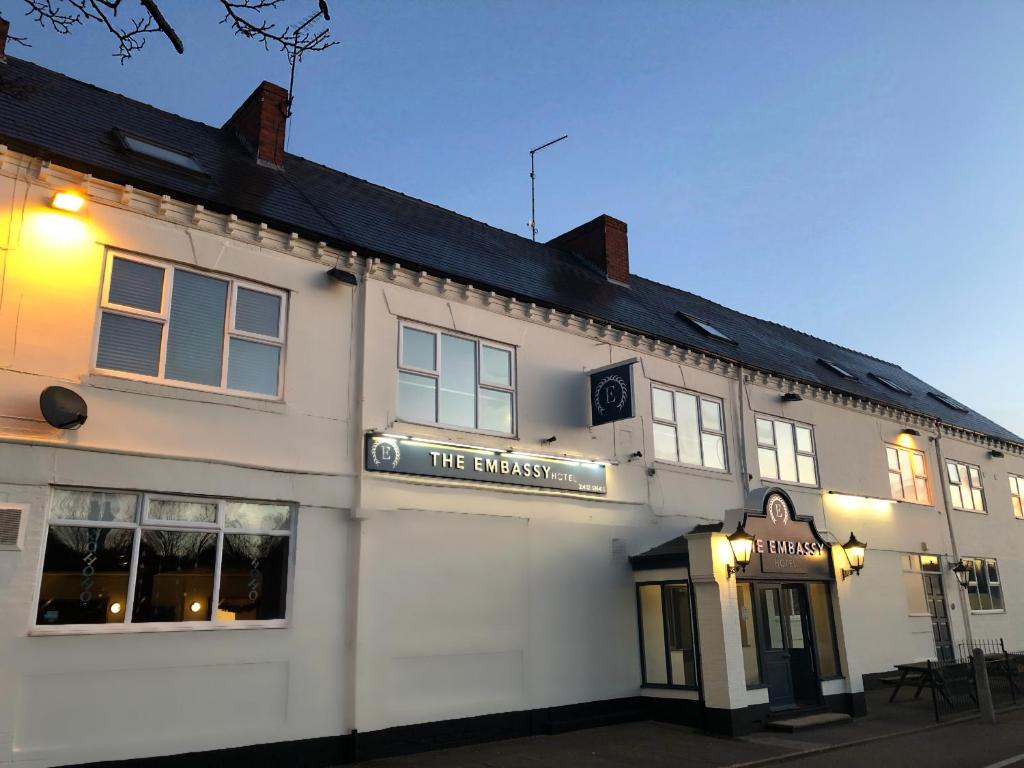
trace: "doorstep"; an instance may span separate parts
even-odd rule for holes
[[[822,712],[813,714],[806,714],[795,717],[771,720],[766,725],[767,729],[772,730],[793,733],[815,728],[844,723],[852,723],[852,718],[848,713]]]

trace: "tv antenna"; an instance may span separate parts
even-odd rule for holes
[[[531,218],[528,224],[532,237],[533,241],[536,241],[536,235],[538,231],[536,224],[536,208],[535,185],[535,154],[539,151],[551,146],[568,138],[567,134],[534,148],[529,151],[531,166],[530,176],[531,182]]]

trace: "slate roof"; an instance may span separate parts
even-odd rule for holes
[[[235,137],[226,131],[175,115],[10,56],[0,67],[0,141],[11,147],[102,178],[195,203],[309,237],[523,299],[595,319],[688,348],[709,352],[745,365],[938,418],[950,424],[1020,444],[1024,440],[973,410],[961,413],[927,394],[935,389],[898,366],[725,307],[691,293],[632,275],[629,287],[611,283],[582,257],[547,246],[290,154],[281,170],[258,165]],[[128,153],[115,137],[116,128],[192,153],[208,174],[198,175]],[[712,324],[737,343],[733,344],[711,338],[677,316],[680,311]],[[849,380],[819,364],[819,358],[830,359],[858,377]],[[867,375],[871,371],[912,392],[904,396]]]

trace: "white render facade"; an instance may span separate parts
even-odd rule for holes
[[[1010,476],[1024,476],[1024,446],[637,335],[620,328],[312,241],[261,224],[83,174],[0,147],[0,508],[17,512],[16,533],[0,558],[0,764],[55,766],[216,750],[251,765],[258,754],[231,749],[294,744],[294,764],[323,765],[420,746],[431,728],[452,740],[564,728],[649,712],[685,721],[732,733],[757,726],[770,708],[770,689],[751,678],[733,560],[726,536],[768,489],[782,489],[796,517],[811,519],[823,543],[840,545],[851,531],[868,544],[865,567],[851,579],[842,546],[830,547],[832,577],[819,583],[831,607],[836,673],[814,679],[817,703],[857,713],[863,708],[864,678],[902,662],[937,657],[932,618],[915,593],[921,577],[907,557],[936,557],[954,647],[973,635],[1024,647],[1024,523],[1012,506]],[[110,300],[114,259],[204,276],[230,285],[224,345],[243,338],[239,287],[281,298],[278,336],[279,390],[270,394],[114,370],[99,365],[104,310],[125,315]],[[508,352],[508,381],[473,380],[476,414],[486,390],[511,395],[510,430],[454,428],[411,418],[400,391],[403,327]],[[106,601],[103,620],[64,624],[61,588],[49,609],[45,562],[53,528],[70,528],[60,493],[118,493],[138,505],[117,520],[131,539],[119,571],[133,588]],[[604,464],[606,493],[585,493],[491,482],[366,471],[366,435]],[[228,600],[232,508],[242,502],[288,511],[281,525],[240,527],[246,537],[284,537],[283,602],[263,616]],[[654,667],[643,651],[638,583],[686,585],[691,614],[693,680],[676,686],[643,683]],[[700,428],[722,457],[696,466],[660,457],[655,441],[655,389],[705,398],[719,408]],[[171,575],[179,595],[144,592],[147,530],[210,538],[209,592]],[[634,358],[635,416],[590,428],[584,387],[587,372]],[[795,453],[806,458],[794,482],[766,476],[757,419],[801,427]],[[39,413],[39,395],[50,385],[73,389],[88,403],[88,420],[77,430],[54,428]],[[950,499],[947,461],[976,469],[984,512],[956,510]],[[961,558],[995,561],[999,579],[976,588],[974,611],[948,567]],[[687,564],[634,571],[629,558],[687,534]],[[904,495],[924,493],[920,502],[893,499],[888,448],[916,455]],[[210,510],[210,518],[160,518],[154,499]],[[83,191],[86,207],[72,215],[49,207],[54,193],[70,188]],[[325,276],[335,266],[358,276],[355,287]],[[173,326],[165,299],[147,320]],[[226,352],[221,382],[233,380]],[[158,371],[166,373],[166,335]]]

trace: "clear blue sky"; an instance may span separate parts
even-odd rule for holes
[[[567,132],[571,138],[539,157],[539,225],[546,240],[603,212],[628,221],[632,271],[899,364],[1024,436],[1024,405],[1018,395],[1024,372],[1024,260],[1024,2],[879,1],[495,2],[415,0],[333,3],[334,29],[343,45],[304,61],[299,74],[288,150],[526,236],[529,213],[528,148]],[[69,39],[27,25],[19,0],[0,0],[0,9],[35,46],[10,52],[185,116],[220,125],[261,78],[288,85],[284,57],[229,34],[209,0],[164,0],[165,9],[187,42],[184,57],[159,38],[123,67],[110,55],[113,41],[98,29],[80,29]],[[313,0],[287,0],[289,14],[315,8]]]

